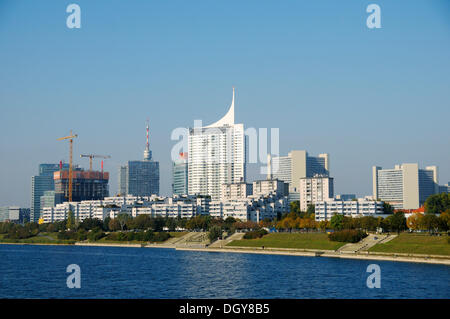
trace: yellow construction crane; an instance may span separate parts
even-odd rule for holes
[[[90,161],[89,163],[90,165],[90,172],[92,172],[92,165],[93,167],[92,162],[93,158],[102,158],[107,159],[112,157],[108,155],[103,155],[87,154],[83,154],[79,156],[82,158],[84,157],[88,157]]]
[[[59,141],[64,140],[69,140],[70,149],[69,162],[69,192],[69,202],[73,201],[72,200],[72,184],[73,166],[72,162],[73,148],[73,139],[78,137],[78,135],[77,134],[73,134],[71,129],[70,134],[70,136],[68,136],[56,139]]]

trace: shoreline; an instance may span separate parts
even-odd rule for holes
[[[424,263],[431,264],[450,265],[450,259],[443,256],[436,257],[402,256],[394,253],[391,255],[386,254],[382,255],[338,253],[333,251],[323,252],[325,251],[294,251],[278,250],[274,248],[262,250],[242,248],[234,249],[236,248],[191,248],[177,247],[176,250],[187,251],[219,252],[222,253],[240,253],[255,254],[278,255],[293,256],[314,257],[337,258],[349,259],[368,260],[393,261],[398,262]]]
[[[237,248],[237,247],[230,248],[226,247],[217,248],[183,247],[177,247],[176,245],[164,244],[142,244],[98,243],[91,243],[77,242],[73,244],[59,243],[12,243],[0,242],[0,244],[9,245],[27,245],[50,246],[70,246],[113,247],[138,248],[158,248],[173,249],[181,251],[213,252],[224,253],[238,253],[253,254],[278,255],[308,257],[340,258],[347,259],[372,260],[403,262],[433,264],[446,265],[450,266],[450,256],[415,255],[400,253],[368,253],[364,254],[358,253],[354,254],[350,253],[341,253],[330,250],[316,250],[281,248],[274,248],[270,247],[265,249],[248,247]]]

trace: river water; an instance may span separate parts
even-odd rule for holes
[[[331,258],[229,253],[177,251],[172,249],[111,247],[49,246],[25,245],[0,245],[0,298],[450,298],[450,267],[443,265],[381,261],[371,261]],[[66,281],[71,274],[65,271],[69,264],[77,264],[80,268],[80,288],[68,289]],[[366,268],[371,264],[379,264],[381,288],[368,288],[366,282],[369,275]]]

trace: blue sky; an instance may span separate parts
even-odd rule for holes
[[[55,140],[73,130],[80,135],[74,146],[74,162],[88,168],[88,160],[79,158],[80,153],[108,154],[113,157],[105,162],[105,169],[111,172],[110,190],[113,195],[117,189],[117,168],[128,160],[141,159],[145,145],[145,119],[150,118],[152,156],[161,163],[161,193],[170,194],[171,175],[170,151],[175,142],[170,140],[171,131],[177,127],[191,127],[196,118],[206,124],[214,122],[225,114],[231,100],[232,85],[236,87],[236,120],[248,127],[280,127],[280,151],[284,154],[293,149],[306,149],[312,155],[325,152],[330,153],[332,175],[335,179],[336,193],[371,194],[371,165],[390,167],[401,162],[418,162],[420,166],[438,165],[441,184],[450,182],[450,3],[444,0],[400,1],[253,1],[205,1],[105,1],[48,1],[0,0],[0,205],[30,205],[31,176],[37,174],[38,163],[68,161],[68,145]],[[66,28],[66,8],[72,2],[81,6],[82,28],[77,30]],[[382,29],[368,29],[366,8],[371,2],[381,6]],[[258,177],[251,168],[251,178]]]

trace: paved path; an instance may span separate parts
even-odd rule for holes
[[[241,240],[244,235],[244,233],[235,233],[223,240],[218,240],[207,247],[212,248],[221,248],[225,246],[229,243],[234,240]]]
[[[382,235],[384,234],[379,235],[369,234],[367,237],[356,243],[350,243],[343,246],[337,250],[340,253],[356,253],[361,252],[368,251],[368,249],[379,243],[384,243],[396,237],[396,235]]]

